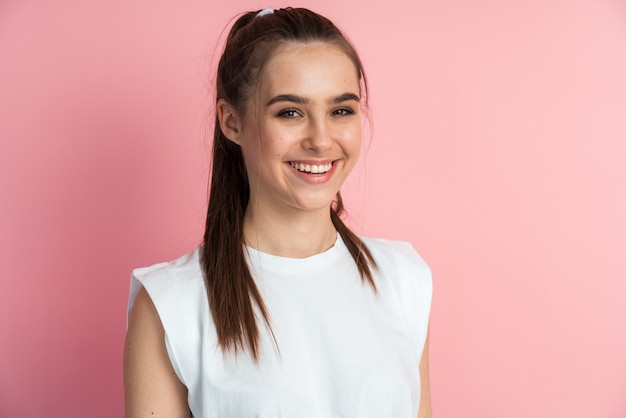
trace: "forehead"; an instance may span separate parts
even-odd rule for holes
[[[269,59],[264,68],[259,79],[258,93],[263,96],[285,93],[294,93],[309,97],[328,95],[332,96],[348,92],[356,94],[360,93],[359,74],[356,65],[343,49],[335,45],[321,42],[302,43],[291,42],[280,45]]]

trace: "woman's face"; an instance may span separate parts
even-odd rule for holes
[[[324,211],[327,215],[329,206],[340,187],[356,163],[360,150],[362,138],[360,107],[360,86],[357,71],[354,64],[342,50],[335,46],[323,43],[287,43],[279,48],[267,63],[260,77],[258,87],[249,100],[245,113],[241,121],[241,130],[238,140],[243,152],[250,184],[250,204],[255,205],[255,210],[272,210],[284,214],[294,211]]]

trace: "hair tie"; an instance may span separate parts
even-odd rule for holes
[[[256,18],[267,15],[268,14],[272,14],[274,13],[274,9],[270,8],[266,8],[268,9],[264,9],[260,11],[259,11],[255,17]]]

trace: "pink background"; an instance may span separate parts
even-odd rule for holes
[[[345,189],[352,225],[361,233],[412,241],[434,270],[435,295],[431,329],[432,396],[436,418],[626,417],[626,163],[626,7],[623,1],[593,0],[384,1],[384,6],[364,6],[360,0],[299,2],[331,17],[348,32],[363,56],[369,76],[374,127],[365,166],[358,167]],[[110,417],[123,415],[122,353],[129,274],[132,268],[173,258],[192,249],[201,239],[206,199],[210,98],[209,77],[223,28],[237,11],[267,7],[265,2],[138,1],[111,2],[3,0],[0,7],[0,417]]]

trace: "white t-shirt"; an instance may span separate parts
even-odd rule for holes
[[[143,285],[156,307],[165,331],[165,342],[171,363],[178,376],[188,389],[188,403],[194,417],[238,418],[253,417],[382,417],[389,418],[416,417],[420,400],[419,364],[427,332],[432,290],[430,269],[409,243],[362,237],[379,267],[372,272],[379,294],[374,293],[370,285],[362,282],[355,263],[340,237],[334,246],[325,252],[303,259],[277,257],[247,247],[247,260],[269,313],[276,344],[264,321],[258,320],[261,340],[260,360],[257,365],[248,353],[223,353],[218,346],[200,266],[198,249],[174,261],[137,269],[132,273],[129,312],[137,293]]]

